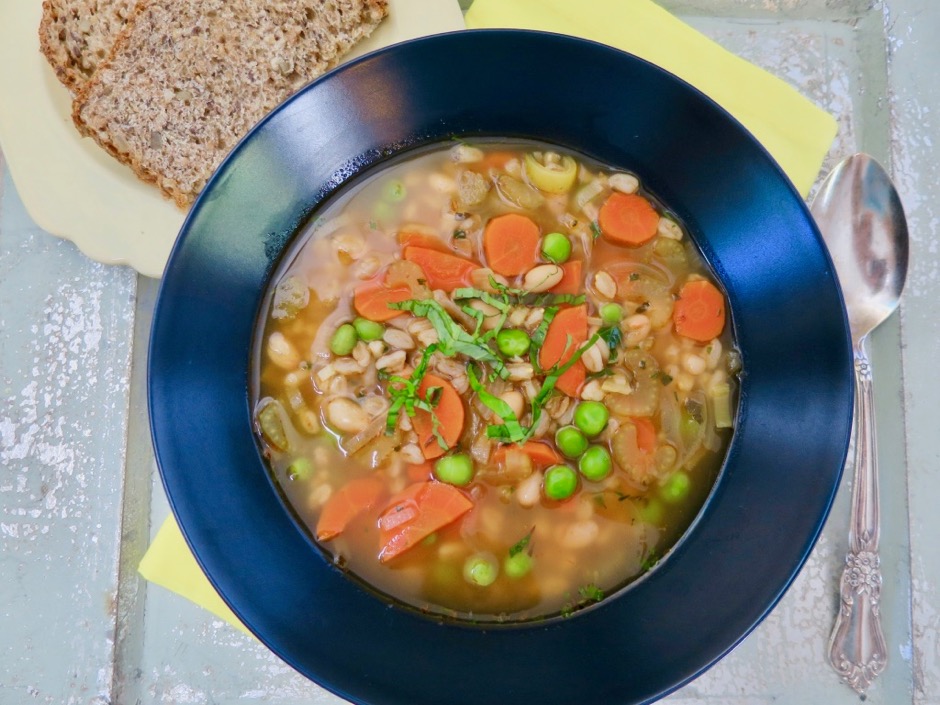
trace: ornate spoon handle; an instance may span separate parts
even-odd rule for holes
[[[880,518],[876,437],[875,432],[871,369],[866,348],[866,339],[862,339],[854,349],[856,389],[855,413],[856,431],[855,461],[848,550],[840,586],[840,607],[829,642],[829,661],[843,680],[857,692],[863,694],[875,678],[882,673],[886,665],[887,649],[880,619],[880,597],[882,582],[878,550]]]

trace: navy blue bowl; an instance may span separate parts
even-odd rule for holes
[[[205,188],[182,229],[166,269],[153,322],[149,368],[150,410],[154,447],[172,509],[197,559],[226,602],[253,633],[289,664],[324,687],[356,703],[416,705],[511,702],[515,705],[647,703],[691,680],[736,645],[778,601],[804,562],[823,525],[840,478],[849,438],[853,391],[851,358],[845,313],[832,265],[806,207],[778,166],[743,127],[701,93],[653,65],[602,45],[555,35],[514,31],[478,31],[436,36],[399,45],[357,60],[316,81],[275,110],[240,143]],[[274,491],[253,437],[249,398],[250,357],[260,303],[272,270],[308,213],[352,179],[404,151],[454,138],[533,138],[563,146],[634,173],[683,220],[727,291],[744,367],[736,432],[719,480],[696,522],[666,560],[635,585],[568,619],[505,628],[442,624],[385,603],[331,566],[295,523]]]

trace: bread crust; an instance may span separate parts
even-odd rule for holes
[[[38,33],[40,49],[51,65],[57,77],[73,95],[85,84],[108,54],[118,34],[131,14],[136,4],[136,0],[44,0]]]
[[[73,103],[72,118],[80,133],[91,138],[145,181],[155,184],[182,209],[190,205],[222,158],[259,119],[303,85],[334,67],[353,45],[370,34],[387,13],[387,0],[195,0],[141,0],[115,41],[110,54],[78,92]]]

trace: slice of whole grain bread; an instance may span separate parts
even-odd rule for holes
[[[40,48],[52,66],[59,80],[74,94],[79,90],[109,53],[116,38],[134,9],[137,0],[44,0],[39,32]]]
[[[191,203],[227,152],[261,117],[303,85],[332,68],[354,44],[371,33],[388,11],[386,0],[141,0],[106,60],[76,96],[72,117],[82,134],[92,137],[119,160],[130,165],[140,178],[156,184],[182,208]]]

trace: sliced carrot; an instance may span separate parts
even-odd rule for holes
[[[631,420],[636,427],[637,437],[637,445],[640,451],[650,454],[654,452],[657,444],[657,435],[655,427],[650,419],[643,417],[632,417]]]
[[[423,248],[431,249],[442,252],[448,252],[448,246],[446,242],[439,237],[425,232],[404,228],[398,232],[397,239],[400,245],[404,248],[411,246],[415,246]]]
[[[403,249],[403,258],[419,265],[426,275],[428,286],[432,289],[441,289],[449,293],[462,286],[468,286],[470,282],[470,272],[478,268],[477,264],[471,261],[452,254],[429,248],[409,245]]]
[[[486,152],[482,161],[470,166],[475,166],[479,165],[480,169],[484,171],[490,168],[504,169],[507,162],[516,157],[513,152],[503,151]]]
[[[378,519],[381,547],[378,558],[384,563],[406,551],[435,531],[455,521],[471,509],[473,504],[461,491],[451,485],[435,481],[428,481],[412,485],[396,495]]]
[[[617,244],[638,246],[650,240],[657,232],[659,216],[648,200],[640,195],[613,192],[602,206],[599,213],[598,222],[602,233],[607,240]]]
[[[418,390],[419,399],[425,400],[428,389],[435,387],[441,388],[437,404],[434,408],[433,414],[438,422],[437,430],[449,449],[455,445],[463,430],[465,411],[459,394],[450,382],[433,374],[427,373],[423,378]],[[420,446],[426,459],[431,460],[444,454],[447,450],[442,448],[435,435],[432,413],[418,409],[413,419],[413,426],[418,435]]]
[[[484,229],[483,246],[488,266],[497,273],[506,276],[516,276],[532,268],[538,261],[540,242],[540,231],[538,225],[528,217],[520,214],[510,213],[491,218]]]
[[[587,310],[584,304],[559,310],[547,329],[545,338],[539,353],[539,364],[545,370],[556,364],[567,362],[579,347],[587,341]],[[586,378],[586,370],[580,358],[556,382],[556,388],[570,396],[575,397]]]
[[[699,342],[708,342],[720,334],[724,328],[726,315],[724,297],[717,287],[707,280],[696,280],[685,283],[679,292],[679,297],[674,306],[673,317],[676,333]]]
[[[383,276],[368,280],[357,286],[354,291],[353,304],[359,315],[372,321],[383,322],[402,314],[399,310],[390,308],[388,304],[400,302],[412,298],[412,292],[408,286],[403,285],[387,286]]]
[[[317,539],[323,541],[331,539],[340,534],[352,520],[359,514],[370,509],[377,504],[384,491],[384,485],[379,479],[372,477],[352,479],[332,494],[330,498],[324,506],[317,523],[316,532]]]
[[[526,454],[532,461],[533,465],[541,467],[565,462],[561,455],[549,445],[535,441],[529,441],[521,446],[516,444],[502,445],[495,451],[492,458],[492,462],[500,465],[505,463],[508,452],[521,452]]]
[[[410,482],[419,482],[426,481],[433,478],[433,463],[426,461],[416,465],[407,465],[406,472],[407,477]]]
[[[550,293],[576,295],[580,293],[582,285],[582,262],[579,260],[572,260],[561,265],[563,272],[563,276],[560,282],[550,289]]]

